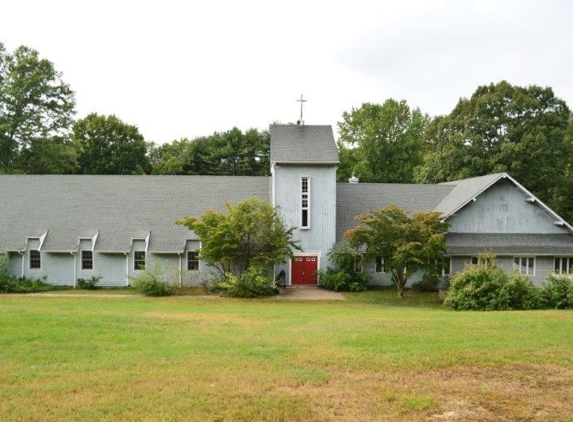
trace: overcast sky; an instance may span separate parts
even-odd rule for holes
[[[127,123],[137,125],[147,141],[168,142],[185,137],[192,138],[233,128],[267,128],[271,122],[295,122],[299,116],[299,96],[305,95],[305,124],[337,124],[343,112],[367,102],[383,102],[388,98],[401,99],[431,115],[448,114],[461,97],[469,97],[479,85],[506,80],[513,84],[549,86],[573,108],[573,0],[403,0],[303,1],[209,0],[205,1],[147,0],[135,1],[117,0],[79,1],[53,0],[11,0],[2,5],[0,40],[10,52],[22,44],[38,50],[43,58],[50,59],[76,93],[78,119],[90,113],[114,114]]]

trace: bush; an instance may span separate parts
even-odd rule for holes
[[[551,274],[544,282],[540,290],[540,300],[541,304],[544,308],[561,309],[569,309],[573,308],[573,281],[570,275],[565,275]]]
[[[464,270],[450,279],[450,287],[446,294],[444,304],[448,305],[457,310],[514,310],[535,309],[539,307],[538,290],[529,278],[518,274],[509,275],[496,265],[491,258],[480,260],[480,264],[467,266]]]
[[[499,293],[499,299],[500,309],[515,310],[524,310],[539,309],[541,306],[539,298],[539,289],[528,276],[518,274],[510,274],[507,281],[502,287]]]
[[[51,285],[42,280],[33,278],[25,278],[27,277],[19,278],[12,277],[6,278],[0,278],[0,293],[35,293],[66,289],[68,287]]]
[[[358,292],[366,290],[366,284],[369,278],[365,273],[354,273],[350,274],[342,270],[335,270],[329,267],[328,267],[326,271],[320,270],[318,272],[318,285],[329,290],[338,291]]]
[[[90,290],[94,290],[97,288],[97,284],[102,277],[100,276],[92,276],[92,277],[88,279],[78,278],[77,281],[77,287],[81,289]]]
[[[2,280],[8,279],[12,277],[11,274],[11,270],[10,259],[7,253],[1,253],[0,251],[0,282],[1,284]]]
[[[168,280],[164,279],[164,271],[158,261],[152,266],[147,268],[139,275],[129,277],[135,290],[146,296],[168,296],[173,294],[173,285]]]
[[[429,271],[424,273],[421,280],[413,284],[412,289],[422,292],[433,292],[437,291],[441,288],[448,284],[434,271]]]
[[[257,267],[251,267],[239,276],[227,272],[224,280],[216,282],[214,286],[216,291],[226,296],[242,298],[250,298],[276,295],[278,291],[274,280],[266,275],[264,269]]]
[[[328,267],[326,271],[320,270],[317,273],[319,286],[323,287],[329,290],[338,291],[345,291],[356,292],[366,290],[366,285],[369,280],[369,276],[364,273],[355,271],[355,263],[363,258],[362,254],[349,246],[345,241],[336,250],[332,249],[327,253],[328,259],[338,267],[336,270]]]

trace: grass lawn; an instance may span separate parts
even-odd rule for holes
[[[573,311],[483,312],[454,312],[435,304],[435,295],[408,293],[404,302],[394,298],[393,291],[373,291],[346,295],[346,302],[301,302],[190,297],[151,298],[114,296],[100,297],[0,296],[0,420],[316,420],[573,420]]]

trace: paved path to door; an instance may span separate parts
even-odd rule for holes
[[[278,300],[345,300],[344,296],[340,293],[327,290],[316,287],[308,287],[288,287],[280,290],[280,294],[274,297]]]

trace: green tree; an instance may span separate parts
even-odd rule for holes
[[[185,138],[158,146],[152,143],[148,144],[148,155],[150,159],[150,163],[152,168],[152,174],[165,175],[178,175],[185,174],[183,167],[184,163],[184,156],[192,142]]]
[[[115,174],[119,175],[148,173],[150,169],[149,158],[147,154],[147,145],[136,126],[126,124],[114,115],[106,116],[93,113],[74,123],[72,138],[77,150],[79,167],[78,172],[82,174]]]
[[[421,212],[410,215],[395,205],[391,205],[359,215],[355,218],[361,224],[345,233],[351,247],[360,250],[365,248],[364,259],[372,261],[378,257],[382,257],[386,268],[392,273],[392,278],[398,290],[398,296],[402,298],[406,284],[410,276],[420,270],[429,270],[432,262],[441,259],[445,250],[445,236],[449,225],[441,220],[441,214],[436,212]]]
[[[338,123],[340,135],[338,143],[339,153],[341,163],[338,174],[339,180],[345,180],[354,174],[364,182],[410,183],[414,181],[414,168],[422,162],[423,133],[430,118],[418,109],[411,110],[404,99],[399,102],[393,99],[388,99],[382,105],[378,104],[365,103],[359,108],[353,108],[350,113],[344,112],[342,121]]]
[[[572,216],[573,197],[563,198],[563,186],[569,184],[564,171],[573,160],[573,151],[565,136],[570,119],[570,110],[564,101],[556,97],[551,89],[534,86],[525,87],[513,86],[504,81],[479,87],[470,99],[462,98],[450,115],[435,118],[428,127],[426,133],[427,151],[423,165],[417,171],[418,182],[434,183],[500,172],[508,172],[537,196],[560,213]]]
[[[219,133],[217,132],[210,136],[198,138],[191,142],[183,155],[183,170],[185,174],[218,175],[234,175],[247,176],[268,175],[270,166],[270,135],[268,131],[260,132],[256,129],[250,129],[244,133],[236,127],[228,131]]]
[[[72,125],[75,105],[74,92],[62,80],[62,74],[56,71],[53,64],[46,59],[41,59],[38,52],[25,46],[19,46],[12,55],[6,51],[4,46],[0,42],[0,173],[64,173],[73,172],[75,165],[74,153],[69,141],[69,133]]]
[[[277,211],[268,202],[254,198],[246,198],[235,205],[226,203],[227,213],[225,214],[212,210],[207,210],[201,215],[200,219],[190,216],[178,221],[177,224],[184,225],[194,232],[199,236],[201,243],[200,259],[213,266],[218,266],[224,272],[236,272],[240,275],[252,266],[260,268],[267,268],[292,256],[292,249],[299,249],[296,243],[292,241],[292,233],[294,228],[287,229]]]

